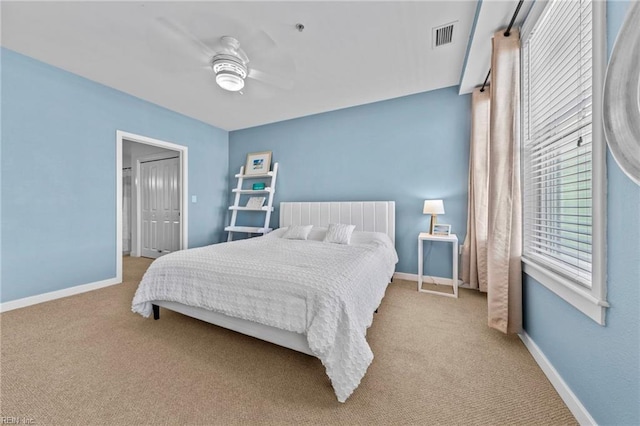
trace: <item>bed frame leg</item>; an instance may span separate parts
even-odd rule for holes
[[[160,316],[159,306],[157,305],[153,305],[152,303],[153,313],[154,320],[158,320]]]

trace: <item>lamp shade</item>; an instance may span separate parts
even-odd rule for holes
[[[424,203],[423,210],[423,214],[432,214],[436,215],[445,213],[444,209],[443,200],[425,200]]]

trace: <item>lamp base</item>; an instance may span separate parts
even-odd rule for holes
[[[429,233],[433,235],[434,231],[435,223],[436,225],[437,215],[432,213],[431,218]]]

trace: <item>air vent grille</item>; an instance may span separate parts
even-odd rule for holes
[[[457,21],[452,23],[433,28],[433,48],[435,48],[450,44],[453,42],[454,27]]]

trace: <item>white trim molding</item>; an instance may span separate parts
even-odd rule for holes
[[[583,289],[572,282],[553,272],[523,258],[522,261],[523,272],[554,293],[559,296],[568,303],[592,319],[600,325],[605,325],[606,309],[610,306],[606,300],[599,299],[595,297],[588,291]]]
[[[597,425],[596,422],[581,402],[548,359],[541,350],[525,331],[518,335],[538,365],[551,383],[580,425]]]
[[[109,286],[113,285],[120,284],[122,280],[117,278],[111,278],[100,281],[76,286],[59,290],[19,299],[2,303],[0,305],[0,312],[5,312],[34,305],[45,302],[67,297],[87,292]]]
[[[116,135],[116,227],[116,279],[122,282],[122,175],[122,153],[124,140],[162,148],[177,151],[180,157],[180,168],[182,187],[182,193],[180,198],[181,224],[181,244],[180,249],[184,249],[188,248],[188,199],[189,195],[188,186],[188,147],[181,145],[144,136],[117,130]]]

